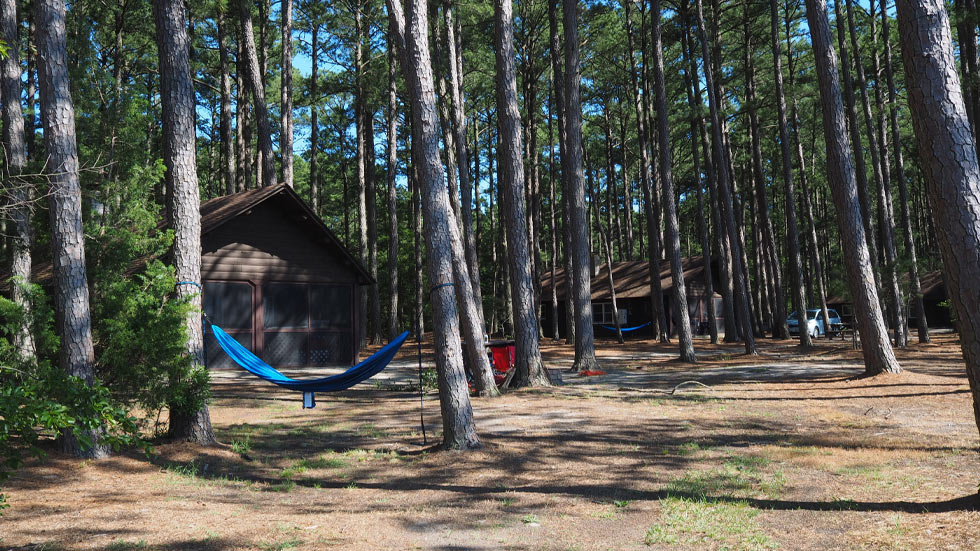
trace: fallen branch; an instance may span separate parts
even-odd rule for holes
[[[628,391],[644,393],[655,393],[673,395],[682,387],[688,385],[696,385],[707,389],[713,392],[716,390],[707,385],[698,381],[690,380],[679,383],[669,390],[661,389],[648,389],[633,387],[618,387],[618,391]]]

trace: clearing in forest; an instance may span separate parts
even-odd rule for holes
[[[583,379],[564,374],[565,384],[555,389],[514,391],[496,399],[473,398],[482,450],[465,454],[436,452],[421,446],[418,395],[383,382],[320,398],[317,409],[302,411],[298,397],[259,383],[245,385],[231,374],[216,375],[211,413],[220,447],[160,444],[152,461],[134,452],[92,463],[55,455],[21,470],[5,489],[12,505],[0,520],[0,549],[156,549],[160,550],[413,549],[744,549],[977,549],[980,544],[976,429],[958,341],[951,335],[937,335],[932,343],[897,351],[906,373],[863,380],[861,358],[847,343],[820,341],[814,353],[801,357],[791,341],[762,341],[762,357],[739,356],[739,345],[710,346],[698,341],[699,365],[676,363],[673,347],[649,342],[599,343],[599,357],[607,376]],[[439,442],[438,400],[430,394],[424,403],[429,442]],[[569,348],[545,344],[547,366],[558,370],[571,363]],[[412,350],[405,350],[393,368],[393,377],[411,379]],[[673,394],[661,392],[693,379],[708,386],[684,385]]]

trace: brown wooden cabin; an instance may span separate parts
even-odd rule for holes
[[[201,204],[202,242],[202,281],[204,288],[204,310],[210,319],[273,367],[296,367],[355,364],[358,357],[359,311],[360,287],[374,282],[364,267],[291,188],[281,184],[212,199]],[[206,343],[209,368],[236,367],[220,348],[209,331]]]
[[[648,260],[613,262],[612,270],[621,326],[625,328],[640,326],[652,320],[651,282]],[[701,334],[707,330],[707,296],[704,275],[703,257],[683,257],[682,262],[690,322],[694,334]],[[596,263],[591,282],[591,297],[593,309],[594,330],[596,337],[614,337],[616,332],[605,327],[614,327],[615,323],[612,314],[611,302],[606,263]],[[665,260],[661,262],[661,299],[672,335],[676,333],[674,308],[671,296],[673,286],[669,261]],[[552,337],[551,271],[541,277],[541,322],[544,336]],[[555,272],[556,287],[558,299],[559,334],[567,335],[565,298],[567,287],[564,270],[558,267]],[[716,321],[719,331],[723,332],[722,297],[715,292]],[[652,325],[624,334],[624,337],[652,337]],[[719,281],[715,272],[714,282]]]
[[[927,323],[930,328],[950,328],[954,326],[951,307],[948,302],[948,295],[943,271],[935,270],[920,275],[920,286]],[[901,276],[900,284],[906,302],[905,309],[909,331],[914,331],[917,325],[916,314],[909,292],[909,278],[907,272]],[[840,314],[848,320],[853,321],[853,304],[848,294],[826,298],[828,307],[837,309]],[[891,317],[886,315],[886,323],[891,325]]]

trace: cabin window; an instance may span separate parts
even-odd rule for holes
[[[348,364],[352,356],[353,302],[353,289],[351,285],[335,285],[284,283],[266,283],[263,287],[263,335],[262,358],[272,366],[318,366]]]
[[[615,324],[612,303],[593,303],[593,312],[594,324],[611,326]],[[626,308],[619,307],[618,312],[619,322],[621,326],[626,324],[628,312]]]
[[[263,291],[264,325],[265,329],[304,329],[309,327],[309,308],[308,285],[302,284],[293,284],[271,283],[265,285]]]
[[[221,327],[233,338],[248,349],[253,350],[252,316],[253,310],[253,293],[251,284],[243,282],[206,282],[203,300],[204,312],[213,323]],[[237,366],[223,351],[209,330],[205,337],[206,359],[209,368],[233,368]]]

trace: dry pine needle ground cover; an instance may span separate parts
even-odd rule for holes
[[[947,334],[898,353],[906,373],[862,380],[860,356],[846,343],[821,341],[811,355],[801,356],[791,341],[763,341],[761,358],[741,357],[738,346],[698,344],[701,362],[694,366],[673,361],[673,348],[647,341],[599,344],[601,365],[610,374],[584,380],[565,374],[565,385],[554,389],[517,391],[496,399],[473,399],[483,450],[466,454],[439,452],[421,446],[418,394],[366,385],[335,395],[321,395],[317,409],[302,411],[298,397],[261,384],[242,386],[216,377],[212,418],[221,446],[205,448],[182,444],[158,444],[156,458],[127,453],[99,462],[84,462],[57,455],[23,469],[5,488],[12,506],[0,519],[0,549],[218,550],[397,549],[735,549],[980,549],[978,437],[958,342]],[[546,363],[557,370],[568,366],[570,348],[544,343]],[[430,393],[425,404],[429,443],[439,439],[438,401]],[[685,384],[672,395],[660,391],[694,379],[708,386]]]

